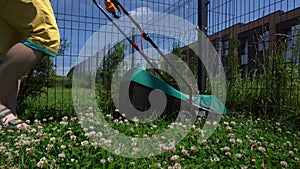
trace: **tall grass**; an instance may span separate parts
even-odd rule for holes
[[[284,120],[291,120],[295,122],[299,122],[300,108],[300,71],[299,73],[300,68],[299,64],[290,59],[286,59],[287,46],[284,43],[278,46],[277,50],[273,56],[264,56],[264,61],[258,63],[259,59],[256,60],[258,64],[259,69],[252,70],[247,76],[242,79],[237,70],[235,78],[229,81],[227,100],[227,107],[233,111],[250,112],[256,115],[267,117],[272,117],[281,118]],[[294,56],[294,58],[299,58],[299,56]]]

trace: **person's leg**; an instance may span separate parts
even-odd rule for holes
[[[5,119],[5,122],[9,121],[17,118],[15,110],[16,98],[18,89],[16,86],[18,80],[43,58],[44,54],[55,57],[58,50],[60,38],[58,29],[52,8],[49,0],[20,0],[16,1],[4,0],[0,6],[0,57],[4,58],[3,62],[0,65],[0,123],[1,125]],[[25,124],[23,122],[22,126],[17,127],[23,128]],[[15,12],[16,9],[20,10],[19,12]]]
[[[6,106],[9,109],[16,115],[17,98],[20,86],[20,84],[21,80],[18,80],[18,81],[12,88],[8,93],[4,99],[3,98],[2,104]]]
[[[42,52],[34,50],[28,47],[21,43],[17,43],[8,51],[6,56],[4,60],[0,65],[0,111],[4,108],[9,108],[9,106],[14,106],[11,108],[15,109],[15,97],[17,96],[17,89],[16,85],[19,79],[25,74],[32,69],[32,67],[38,63],[42,59],[44,54]],[[13,114],[8,114],[2,121],[9,121],[16,118],[17,116]],[[28,126],[25,124],[21,124],[15,127],[21,129],[26,129]],[[14,99],[12,103],[10,99]],[[9,103],[4,104],[2,103],[8,102]],[[9,109],[14,113],[12,109]]]
[[[4,60],[0,65],[0,98],[4,98],[2,97],[7,94],[17,81],[25,74],[30,71],[31,68],[38,63],[42,59],[44,54],[41,52],[28,47],[21,43],[17,43],[8,51]]]

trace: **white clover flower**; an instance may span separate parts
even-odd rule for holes
[[[294,152],[293,151],[289,151],[289,155],[293,157],[294,157]]]
[[[105,159],[101,159],[100,162],[101,163],[103,164],[107,161]]]
[[[205,139],[203,139],[202,142],[203,145],[207,145],[207,140]]]
[[[76,141],[77,139],[78,138],[74,135],[71,135],[70,138],[72,141]]]
[[[68,119],[67,115],[66,117],[65,115],[62,119],[62,121],[66,122]]]
[[[64,160],[66,157],[65,153],[63,152],[59,154],[58,153],[58,157],[60,160]]]
[[[159,145],[160,149],[162,149],[164,151],[168,151],[169,149],[165,144],[161,144]]]
[[[238,153],[234,155],[238,158],[242,158],[242,154],[240,153]]]
[[[40,144],[41,140],[40,139],[36,139],[32,141],[34,142],[32,143],[36,144]]]
[[[206,125],[211,126],[212,122],[211,124],[211,121],[206,121]]]
[[[232,132],[232,127],[228,126],[227,125],[226,129],[228,132]]]
[[[263,147],[259,147],[258,150],[262,153],[263,153],[267,150]]]
[[[235,121],[231,121],[230,124],[232,127],[236,126],[236,122]]]
[[[184,149],[183,148],[181,152],[185,157],[189,157],[190,156],[188,150]]]
[[[138,142],[138,138],[132,138],[132,142]]]
[[[133,142],[130,144],[134,147],[137,147],[138,145],[138,143],[137,142]]]
[[[56,138],[55,137],[51,137],[50,140],[51,143],[55,143],[56,142]]]
[[[199,150],[196,146],[192,146],[191,148],[191,152],[192,151],[195,153],[199,151]]]
[[[70,121],[76,121],[77,119],[77,117],[72,117],[71,116]]]
[[[35,118],[34,123],[38,124],[42,123],[37,119],[36,120]]]
[[[113,121],[116,125],[117,123],[118,125],[119,121],[118,119],[114,119]]]
[[[52,149],[54,145],[50,143],[50,144],[47,145],[46,150],[48,151]]]
[[[94,131],[92,131],[88,133],[85,133],[85,137],[90,138],[95,136],[96,134],[96,132]]]
[[[175,163],[173,167],[173,169],[181,169],[181,167],[180,163]]]
[[[63,150],[66,149],[66,145],[62,145],[59,147]]]
[[[230,139],[234,139],[235,137],[235,135],[233,134],[228,134],[228,136]]]
[[[26,148],[25,150],[27,155],[31,155],[30,156],[34,155],[34,148]]]
[[[288,163],[285,161],[281,161],[280,164],[282,167],[287,168],[288,167]]]
[[[64,127],[68,125],[68,122],[66,121],[60,121],[60,125],[64,126]]]
[[[30,124],[32,122],[29,120],[24,121],[28,124]]]
[[[110,147],[112,142],[111,140],[105,139],[104,138],[103,142],[106,146]]]
[[[99,132],[96,133],[96,137],[102,137],[103,135],[103,133],[99,131]]]
[[[86,141],[81,142],[81,144],[83,147],[87,147],[89,143],[89,142],[85,140]]]
[[[120,149],[116,149],[114,152],[114,154],[119,155],[120,155],[121,152]]]
[[[109,162],[113,162],[114,160],[114,158],[112,157],[110,157],[106,160]]]
[[[132,120],[133,122],[138,123],[139,121],[140,120],[136,117],[135,116]]]
[[[43,168],[44,166],[44,161],[40,161],[35,165],[39,168]]]
[[[242,140],[240,139],[236,139],[236,142],[240,144],[242,143]]]
[[[229,142],[234,143],[237,141],[233,138],[230,138]]]
[[[178,155],[173,155],[171,158],[172,161],[177,162],[181,159],[180,158]]]
[[[138,152],[139,151],[138,147],[134,147],[131,149],[135,152]]]
[[[65,134],[70,136],[71,135],[74,133],[70,130],[68,130]]]
[[[47,160],[44,156],[43,159],[42,157],[36,165],[38,168],[43,168],[46,163],[47,163]]]
[[[227,152],[230,151],[230,148],[226,146],[222,148],[219,150]]]
[[[213,161],[218,162],[220,161],[220,158],[219,157],[215,157],[213,160]]]
[[[250,140],[250,136],[246,135],[245,138],[249,141]]]
[[[292,143],[289,141],[287,141],[286,144],[287,147],[292,147]]]
[[[143,137],[144,139],[148,139],[150,137],[146,134],[144,134]]]

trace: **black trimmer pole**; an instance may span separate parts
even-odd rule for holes
[[[120,4],[118,0],[111,0],[111,2],[112,2],[116,5],[122,10],[124,14],[128,16],[129,18],[136,26],[140,31],[142,35],[142,38],[151,44],[154,48],[163,58],[169,65],[171,68],[175,73],[186,85],[189,89],[189,100],[192,104],[192,89],[190,85],[180,74],[176,68],[169,60],[159,48],[156,44],[148,35],[148,34],[143,31],[142,27],[130,14],[122,5],[123,4]]]
[[[154,68],[154,70],[162,79],[163,80],[166,82],[166,80],[160,72],[156,69],[152,63],[148,58],[148,56],[147,56],[141,51],[136,42],[132,41],[126,34],[114,21],[107,13],[102,7],[101,4],[100,6],[96,0],[92,0],[99,9],[109,20],[119,31],[133,47],[137,50],[150,65],[150,66]]]

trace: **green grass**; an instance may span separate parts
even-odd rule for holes
[[[210,125],[217,125],[217,128],[211,137],[200,145],[197,139],[201,135],[204,119],[198,119],[195,125],[184,139],[173,148],[159,155],[147,158],[137,159],[118,156],[108,152],[95,143],[92,139],[87,137],[84,131],[76,118],[69,118],[65,117],[59,121],[52,120],[52,118],[31,122],[32,131],[24,132],[9,131],[5,129],[0,130],[0,168],[98,168],[172,168],[213,168],[290,168],[292,169],[300,167],[299,154],[300,142],[299,140],[300,132],[291,126],[294,124],[283,124],[269,120],[256,119],[251,117],[236,116],[238,117],[223,117],[220,123]],[[130,122],[123,119],[116,120],[107,115],[106,121],[114,128],[122,133],[138,137],[145,137],[145,135],[151,137],[167,129],[170,124],[162,120],[146,124]],[[175,157],[179,157],[178,161],[174,160]]]
[[[74,116],[73,105],[72,98],[71,89],[65,88],[60,84],[56,84],[58,85],[51,88],[46,88],[44,89],[45,93],[43,93],[40,95],[33,98],[27,97],[24,103],[20,104],[22,107],[22,111],[18,113],[21,118],[30,119],[30,120],[47,118],[52,117],[59,120],[60,119],[64,116]]]

